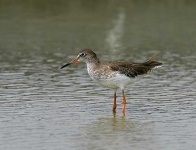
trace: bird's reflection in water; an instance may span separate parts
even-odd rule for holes
[[[112,117],[107,117],[99,118],[93,123],[87,127],[85,136],[87,149],[97,149],[95,148],[102,149],[110,149],[118,147],[121,149],[128,148],[128,146],[133,145],[143,144],[145,146],[146,141],[147,142],[153,142],[153,139],[149,137],[149,133],[152,134],[153,126],[154,125],[150,122],[146,122],[142,121],[142,122],[137,121],[133,121],[130,119],[128,119],[124,116],[118,116],[114,113]]]

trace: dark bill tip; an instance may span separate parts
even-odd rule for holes
[[[62,69],[63,69],[63,68],[68,66],[72,64],[70,63],[68,63],[59,68]]]

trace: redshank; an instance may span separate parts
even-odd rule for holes
[[[70,62],[64,65],[59,69],[61,69],[70,65],[73,64],[77,63],[78,61],[82,61],[86,63],[89,76],[96,82],[100,85],[104,87],[110,88],[114,90],[114,94],[113,111],[115,114],[117,105],[116,104],[116,92],[118,88],[120,88],[122,92],[122,111],[123,115],[125,113],[126,103],[126,98],[124,92],[124,90],[125,86],[131,83],[139,76],[147,74],[150,71],[154,68],[155,68],[162,65],[162,63],[155,61],[155,60],[157,53],[156,53],[147,61],[143,63],[139,63],[121,62],[115,61],[117,62],[100,62],[98,57],[97,57],[96,53],[89,49],[84,49],[83,51],[79,53],[77,57]]]

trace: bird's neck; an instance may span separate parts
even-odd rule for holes
[[[94,69],[95,71],[98,66],[99,66],[100,62],[98,58],[97,57],[93,57],[95,58],[92,58],[87,61],[86,62],[88,73],[92,79],[93,77],[93,75],[92,75],[94,71]]]
[[[96,69],[94,68],[97,68],[99,66],[100,62],[98,59],[96,60],[95,60],[91,61],[93,60],[86,62],[88,72],[90,72],[94,70]]]
[[[96,58],[92,58],[88,59],[86,63],[88,64],[89,63],[93,64],[97,64],[101,62],[99,60],[96,56]]]

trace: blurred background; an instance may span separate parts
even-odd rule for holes
[[[114,149],[144,149],[148,150],[157,149],[195,149],[196,129],[195,111],[196,107],[196,31],[196,0],[71,0],[0,0],[0,131],[0,149]],[[130,86],[126,90],[128,101],[127,112],[125,119],[120,115],[121,101],[119,91],[118,96],[118,116],[113,116],[111,112],[113,91],[98,86],[89,78],[84,63],[77,64],[63,70],[59,70],[60,66],[74,58],[84,48],[92,48],[102,60],[110,60],[144,62],[155,52],[159,52],[157,59],[163,63],[163,67],[146,76],[143,80]]]
[[[138,53],[142,51],[148,51],[152,50],[161,51],[162,55],[167,52],[172,53],[176,52],[185,55],[195,53],[195,48],[196,32],[195,27],[196,23],[195,14],[196,10],[195,9],[196,2],[193,0],[168,0],[162,1],[152,0],[146,1],[140,0],[136,1],[132,0],[117,1],[110,0],[104,1],[78,0],[74,1],[64,0],[41,0],[37,1],[33,0],[0,0],[0,32],[2,37],[0,39],[1,61],[7,58],[6,60],[17,58],[28,58],[38,55],[44,56],[47,54],[55,55],[62,54],[62,55],[75,54],[82,49],[87,48],[95,49],[99,54],[108,53],[123,53]]]

